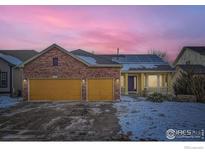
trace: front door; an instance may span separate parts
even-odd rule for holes
[[[137,80],[136,76],[128,76],[128,91],[136,91],[137,87],[136,89],[137,85]]]

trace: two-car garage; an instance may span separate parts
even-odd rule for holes
[[[86,87],[86,100],[89,101],[112,101],[113,99],[113,79],[88,79],[86,82],[78,79],[79,80],[69,79],[32,79],[30,80],[29,81],[29,100],[32,101],[38,100],[57,101],[62,101],[66,100],[73,101],[81,101],[82,99],[82,89],[84,83]]]
[[[83,50],[77,50],[69,52],[61,47],[55,44],[53,44],[34,57],[30,59],[24,63],[20,66],[23,71],[23,96],[24,100],[36,102],[35,101],[41,102],[42,101],[80,101],[84,102],[86,101],[90,102],[95,101],[114,101],[120,99],[120,75],[121,65],[108,59],[102,57],[102,56],[93,54]]]

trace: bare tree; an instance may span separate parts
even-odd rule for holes
[[[166,51],[157,50],[155,49],[150,49],[152,50],[148,50],[149,55],[150,54],[153,54],[158,56],[164,60],[167,61],[167,56]]]

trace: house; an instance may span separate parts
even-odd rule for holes
[[[195,75],[205,75],[205,46],[193,46],[191,47],[183,47],[173,64],[174,64],[175,68],[176,68],[176,72],[173,78],[173,83],[181,74],[181,72],[187,73],[189,72],[194,74]]]
[[[179,65],[183,65],[187,64],[192,65],[201,65],[205,66],[205,46],[189,46],[191,47],[186,46],[188,47],[183,47],[173,64],[175,65],[173,66]]]
[[[71,101],[114,101],[120,99],[120,75],[122,66],[118,63],[105,58],[104,57],[95,55],[79,49],[71,52],[69,52],[56,44],[53,44],[41,52],[37,55],[26,61],[19,66],[23,73],[23,96],[25,100],[32,101]]]
[[[101,55],[104,57],[120,64],[123,66],[121,72],[121,88],[122,94],[136,94],[142,96],[147,95],[154,92],[157,92],[165,94],[172,94],[172,86],[171,79],[175,70],[166,62],[163,59],[156,55],[152,54],[116,54],[112,55]]]
[[[16,66],[20,65],[23,62],[27,60],[37,54],[37,52],[33,50],[0,50],[0,94],[20,95],[21,95],[22,87],[22,74],[18,68]]]

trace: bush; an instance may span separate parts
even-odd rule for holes
[[[175,101],[176,98],[172,95],[170,94],[166,94],[168,95],[164,95],[164,100],[169,101]]]
[[[192,85],[190,84],[192,81],[193,77],[192,73],[187,73],[181,72],[180,71],[181,75],[180,77],[176,79],[175,83],[173,85],[174,92],[176,96],[179,95],[193,95],[192,89]]]
[[[149,95],[147,99],[153,102],[163,102],[164,98],[164,96],[160,93],[154,92],[154,93]]]
[[[192,86],[192,90],[194,95],[195,95],[197,102],[205,102],[205,76],[195,76],[193,77]]]
[[[175,83],[173,85],[174,92],[176,96],[179,95],[194,95],[196,98],[197,102],[205,102],[205,97],[204,99],[205,93],[205,76],[195,75],[190,72],[186,73],[181,72],[181,76],[180,77],[176,79]]]

